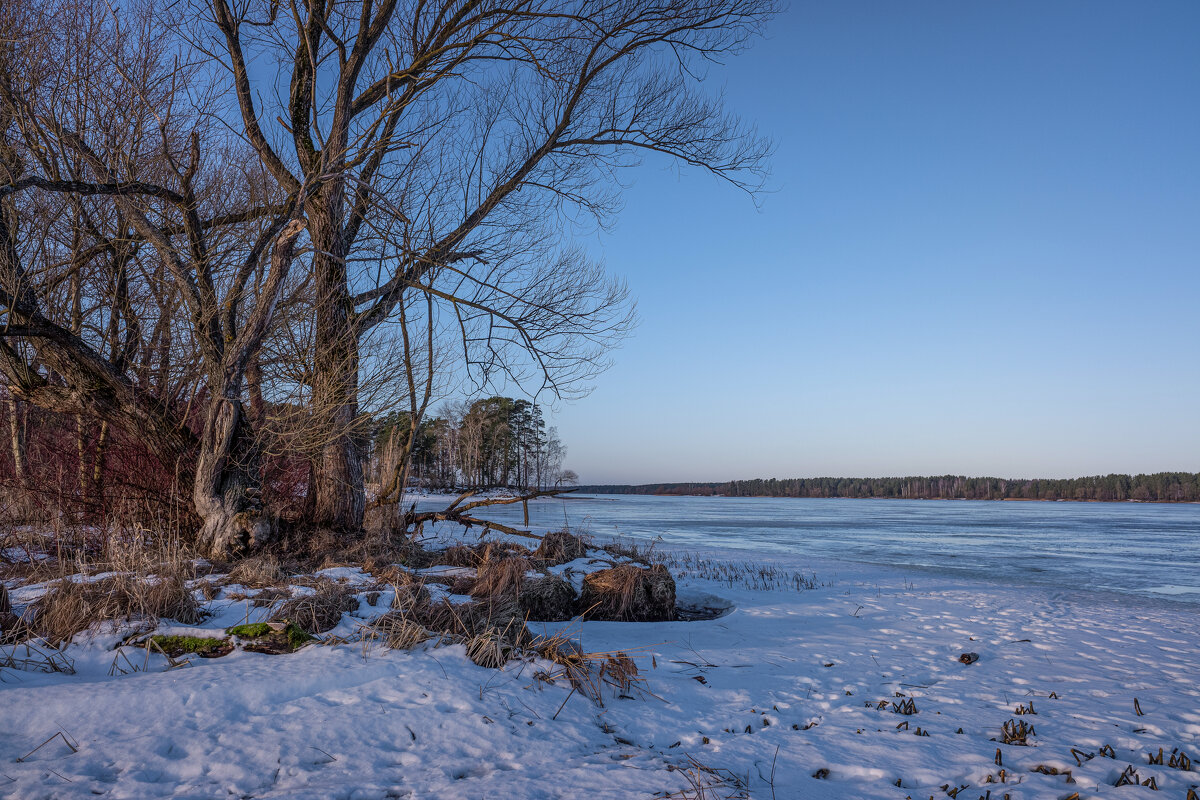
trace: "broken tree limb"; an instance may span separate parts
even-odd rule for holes
[[[404,530],[415,529],[427,522],[455,522],[467,528],[475,526],[483,527],[485,531],[494,530],[505,534],[541,540],[541,536],[526,530],[522,530],[496,522],[479,518],[468,514],[473,509],[495,505],[505,505],[517,503],[526,503],[532,499],[557,496],[574,491],[574,489],[554,489],[529,492],[518,496],[491,498],[485,498],[461,505],[467,499],[477,493],[473,491],[465,492],[443,510],[417,513],[413,508],[404,514]]]

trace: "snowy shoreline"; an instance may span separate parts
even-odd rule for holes
[[[285,657],[241,652],[164,672],[165,658],[151,656],[149,671],[109,677],[116,636],[101,636],[72,646],[76,676],[0,670],[0,796],[9,798],[117,797],[480,798],[654,797],[709,782],[714,796],[835,798],[978,797],[1136,797],[1184,797],[1200,774],[1166,765],[1175,750],[1200,761],[1200,645],[1194,606],[967,579],[844,562],[707,549],[702,554],[774,571],[776,583],[720,572],[717,560],[675,564],[681,596],[713,596],[734,605],[727,615],[709,621],[653,623],[529,623],[534,633],[571,630],[589,651],[626,650],[639,666],[645,692],[636,700],[608,696],[600,708],[560,680],[553,685],[538,677],[545,663],[510,663],[503,671],[476,667],[460,646],[405,652],[355,644],[306,648]],[[1025,746],[1000,744],[1002,726],[1010,720],[1035,726]],[[817,578],[817,589],[782,588],[787,571]],[[1115,787],[1128,768],[1160,789]],[[967,651],[980,655],[973,665],[958,662]],[[1164,765],[1146,763],[1161,747]]]

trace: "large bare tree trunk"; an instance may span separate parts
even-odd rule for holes
[[[223,367],[210,373],[210,394],[197,455],[193,486],[193,503],[203,522],[197,538],[197,547],[211,557],[224,558],[258,548],[271,540],[276,532],[273,516],[263,507],[260,446],[240,397],[248,366],[255,360],[282,286],[286,280],[294,254],[294,244],[306,225],[300,220],[294,218],[276,230],[270,269],[257,303],[237,337],[228,346]]]
[[[193,488],[194,506],[203,523],[195,544],[200,551],[213,558],[225,558],[261,546],[271,539],[275,527],[271,516],[263,509],[256,446],[241,400],[233,392],[233,396],[215,396],[209,400],[204,429],[197,456]]]
[[[358,415],[358,345],[352,321],[353,307],[348,291],[339,202],[329,200],[340,196],[331,192],[309,204],[308,216],[312,241],[318,254],[313,258],[318,300],[315,336],[313,411],[325,424],[320,427],[322,437],[314,473],[315,484],[309,490],[314,493],[313,524],[340,530],[356,530],[362,527],[365,504],[364,478],[361,459],[354,436]]]

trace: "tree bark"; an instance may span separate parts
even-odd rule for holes
[[[313,200],[307,207],[310,235],[316,252],[313,266],[318,300],[315,335],[313,409],[324,424],[310,493],[314,493],[313,524],[344,531],[361,529],[365,510],[365,493],[362,463],[354,435],[358,419],[358,344],[352,318],[353,310],[348,288],[344,248],[342,239],[343,217],[339,202],[340,192],[331,189]]]
[[[268,543],[275,531],[273,519],[262,507],[257,447],[241,401],[234,391],[210,398],[206,412],[205,424],[197,455],[192,500],[203,523],[196,542],[198,550],[211,558],[225,559]]]
[[[250,364],[256,360],[259,348],[270,322],[280,288],[286,280],[294,255],[294,244],[306,225],[301,220],[293,219],[278,229],[272,253],[270,270],[257,302],[237,337],[229,342],[222,368],[210,370],[210,393],[205,414],[205,422],[200,439],[193,482],[193,503],[203,523],[197,538],[197,548],[213,558],[225,558],[256,549],[269,542],[278,530],[273,517],[263,506],[260,445],[241,399],[242,387]]]
[[[22,488],[27,488],[28,474],[26,457],[24,432],[22,428],[17,399],[10,394],[8,399],[11,443],[11,447],[14,463],[15,477]]]

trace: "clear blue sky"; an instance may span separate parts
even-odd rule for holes
[[[748,52],[709,75],[735,109],[776,141],[771,192],[758,211],[744,195],[706,175],[649,164],[636,173],[617,224],[589,245],[631,286],[643,321],[587,398],[559,406],[553,420],[569,450],[567,462],[588,483],[711,480],[775,476],[942,474],[1061,477],[1112,472],[1200,469],[1200,2],[906,2],[796,2]]]

